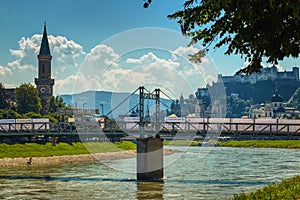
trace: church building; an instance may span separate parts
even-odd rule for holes
[[[44,30],[41,44],[40,49],[39,55],[37,56],[38,60],[38,78],[35,78],[35,83],[38,90],[38,94],[41,99],[42,108],[41,112],[42,116],[46,114],[46,106],[51,95],[52,96],[53,95],[53,91],[54,79],[51,78],[51,64],[52,56],[50,52],[49,42],[48,41],[46,27],[46,22],[44,25]]]

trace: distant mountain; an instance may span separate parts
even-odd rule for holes
[[[63,98],[67,105],[81,109],[99,109],[101,116],[102,114],[102,104],[103,106],[103,111],[105,115],[109,114],[109,117],[114,118],[118,117],[119,115],[123,115],[130,114],[133,109],[136,110],[139,103],[139,94],[121,93],[117,92],[97,91],[87,91],[80,93],[71,95],[65,94],[59,96]],[[145,113],[149,108],[150,113],[155,111],[155,100],[145,100],[144,104],[145,106]],[[161,104],[161,110],[170,109],[164,105],[170,106],[172,101],[168,99],[161,99],[162,103]]]

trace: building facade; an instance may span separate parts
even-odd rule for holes
[[[271,98],[270,101],[270,102],[263,103],[259,105],[252,105],[249,111],[249,117],[254,118],[280,118],[293,117],[293,114],[297,113],[295,109],[287,108],[284,106],[284,102],[281,96],[278,91],[277,89]]]

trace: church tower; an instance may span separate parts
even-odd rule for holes
[[[38,78],[35,78],[35,83],[37,87],[39,97],[41,98],[42,108],[41,114],[44,115],[46,114],[46,106],[49,99],[53,94],[53,91],[54,79],[51,78],[51,63],[52,57],[50,51],[47,35],[46,28],[46,21],[44,25],[44,30],[41,45],[39,55],[37,56],[38,60]]]

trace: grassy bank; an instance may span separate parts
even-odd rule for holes
[[[51,146],[51,143],[46,143],[45,145],[41,144],[32,143],[20,144],[15,144],[11,145],[7,144],[0,144],[0,158],[6,158],[29,157],[43,157],[52,156],[71,155],[86,154],[95,153],[114,152],[124,150],[132,150],[136,149],[136,145],[131,142],[124,141],[124,142],[111,143],[109,142],[98,142],[82,143],[78,142],[71,145],[66,143],[59,143],[55,146]]]
[[[241,194],[234,196],[233,200],[249,200],[256,199],[267,200],[265,199],[272,200],[284,199],[287,200],[295,200],[300,199],[300,176],[298,176],[282,181],[281,183],[277,185],[273,185],[267,186],[255,192],[247,194]]]
[[[179,146],[199,146],[199,143],[203,142],[201,141],[197,141],[181,140],[167,140],[163,142],[164,145],[168,145]]]
[[[218,142],[216,143],[220,146],[229,147],[247,147],[266,148],[285,148],[296,149],[300,149],[300,140],[245,140],[241,141],[231,140],[230,141],[222,142]]]

